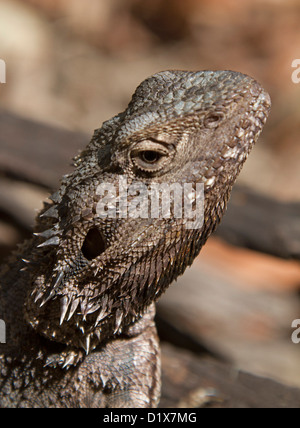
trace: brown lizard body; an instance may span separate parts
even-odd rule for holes
[[[250,77],[231,71],[203,71],[199,72],[165,71],[146,79],[137,89],[126,110],[107,122],[96,131],[89,145],[75,160],[75,172],[63,178],[60,189],[51,198],[37,218],[35,234],[31,240],[23,244],[2,270],[0,278],[0,318],[6,322],[7,339],[5,344],[0,344],[0,407],[152,407],[158,404],[160,392],[160,366],[159,347],[154,321],[154,302],[177,277],[190,265],[220,221],[225,210],[232,186],[253,145],[261,132],[270,108],[270,98],[260,85]],[[197,182],[204,186],[203,222],[191,227],[186,217],[177,216],[175,203],[168,216],[154,215],[135,215],[154,190],[165,184],[179,186],[191,185],[187,198],[194,201]],[[106,200],[106,211],[99,213],[99,203]],[[110,188],[117,189],[115,193],[109,193]],[[126,194],[126,206],[121,194]]]

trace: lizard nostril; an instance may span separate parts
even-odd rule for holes
[[[102,235],[99,230],[95,227],[91,229],[90,229],[86,236],[81,249],[83,254],[86,259],[91,260],[95,258],[105,251],[105,243]]]

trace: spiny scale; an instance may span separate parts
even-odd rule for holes
[[[64,296],[64,297],[60,299],[62,300],[60,301],[61,305],[61,313],[60,320],[60,324],[61,326],[64,320],[69,307],[70,301],[69,297],[68,296]]]
[[[94,326],[96,327],[102,319],[104,319],[108,314],[107,304],[108,300],[108,296],[106,294],[103,299],[101,304],[101,308],[95,322]]]
[[[88,354],[90,349],[90,335],[87,335],[86,338],[86,344],[85,351],[86,349],[86,354]]]
[[[67,367],[73,365],[75,360],[75,356],[73,355],[71,355],[67,357],[62,365],[62,368],[69,368]]]
[[[49,246],[55,246],[59,245],[60,239],[58,236],[55,236],[42,243],[37,246],[39,248]]]
[[[53,229],[48,229],[42,232],[38,232],[32,233],[36,236],[41,237],[47,239],[48,239],[54,236],[55,235],[57,235],[61,232],[56,228],[51,228]]]
[[[65,272],[61,271],[56,278],[55,281],[48,291],[46,293],[41,303],[40,302],[40,307],[41,307],[52,298],[55,294],[55,292],[56,290],[63,281],[64,277],[64,273]]]
[[[36,302],[41,299],[44,295],[45,294],[41,291],[40,291],[38,292],[37,292],[35,297],[34,299],[34,303],[38,303]],[[34,289],[34,292],[32,294],[36,291]]]
[[[80,298],[77,298],[72,301],[69,313],[67,320],[68,322],[71,319],[75,312],[80,302]]]
[[[61,195],[60,197],[60,193],[61,192],[58,191],[54,192],[50,197],[49,195],[49,199],[50,199],[55,203],[60,203],[62,199]]]
[[[39,216],[42,217],[47,217],[54,218],[58,219],[59,217],[57,207],[58,206],[54,205],[52,206],[46,211]]]
[[[123,316],[123,311],[120,309],[118,309],[116,313],[116,318],[114,334],[116,334],[118,331],[122,322]]]

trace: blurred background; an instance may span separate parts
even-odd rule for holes
[[[291,201],[300,202],[300,118],[300,85],[292,82],[292,62],[300,56],[300,2],[295,0],[60,0],[0,0],[0,58],[6,62],[6,83],[0,85],[0,109],[28,119],[82,134],[82,148],[101,123],[124,109],[137,85],[151,74],[167,69],[201,70],[208,69],[230,69],[248,74],[260,81],[270,94],[273,102],[272,112],[261,138],[247,162],[238,182],[284,203]],[[288,384],[300,386],[300,345],[295,345],[290,341],[292,319],[300,318],[299,292],[300,288],[300,266],[297,260],[286,260],[229,245],[217,238],[212,238],[188,273],[167,291],[160,304],[160,310],[175,324],[242,369],[274,378]],[[48,191],[43,187],[11,183],[2,171],[2,201],[15,201],[14,209],[25,213],[33,223],[33,208],[39,208]],[[7,212],[0,222],[1,257],[20,239],[20,233],[7,218]],[[5,165],[8,148],[0,145],[0,164]],[[38,150],[41,141],[30,141]],[[51,144],[43,156],[51,156]],[[75,156],[79,142],[69,154]],[[26,143],[22,150],[26,153]]]

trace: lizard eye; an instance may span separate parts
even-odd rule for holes
[[[149,164],[153,164],[159,161],[162,156],[161,153],[156,152],[158,151],[150,150],[147,150],[140,152],[139,156],[142,161]]]
[[[138,169],[145,172],[156,172],[161,170],[170,160],[170,149],[162,144],[152,141],[148,140],[139,143],[133,148],[130,154],[131,160],[134,166]]]

